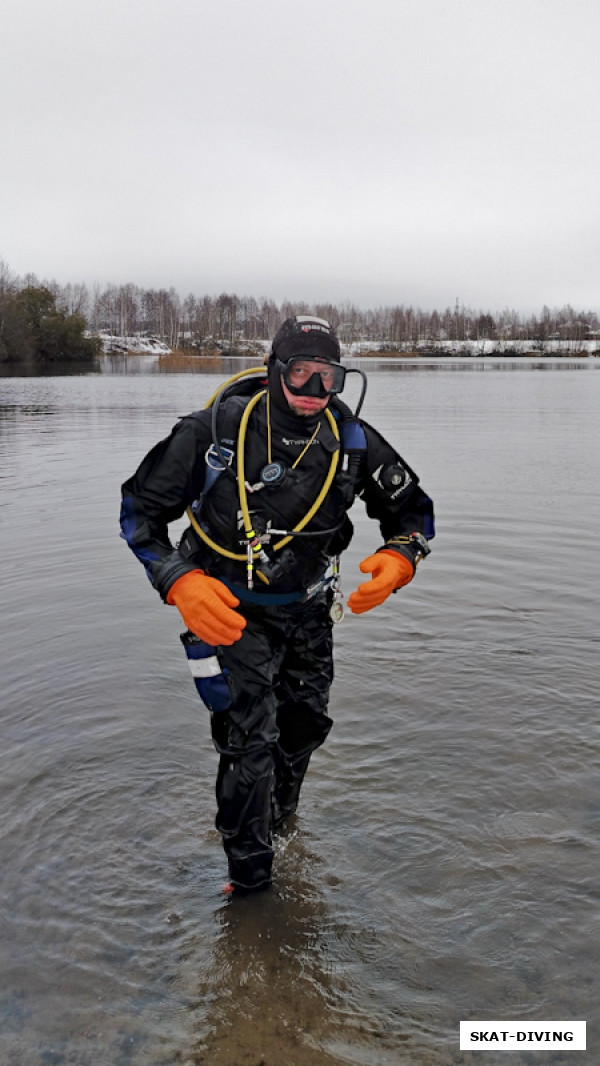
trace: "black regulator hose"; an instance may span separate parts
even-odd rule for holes
[[[356,373],[360,375],[362,379],[362,385],[361,392],[357,406],[354,412],[354,418],[358,418],[360,411],[362,408],[366,394],[367,388],[367,377],[365,373],[362,369],[352,367],[350,368],[346,368],[346,373]]]

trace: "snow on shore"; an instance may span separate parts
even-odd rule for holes
[[[451,341],[447,340],[408,342],[398,345],[376,340],[364,340],[341,344],[342,357],[375,356],[379,354],[390,356],[465,356],[472,357],[497,356],[573,356],[600,355],[600,338],[576,340],[553,339],[548,341],[491,339]],[[155,337],[144,335],[118,336],[105,331],[99,332],[105,354],[170,355],[174,352],[167,344]],[[270,349],[269,342],[249,341],[238,338],[232,348],[221,354],[237,354],[236,349],[243,355],[262,355]],[[197,355],[219,356],[219,350],[216,346],[214,350],[198,350]]]
[[[389,344],[384,341],[361,341],[342,346],[342,354],[357,357],[364,354],[375,355],[379,354],[396,355],[410,354],[420,356],[467,356],[471,357],[494,356],[549,356],[600,355],[600,338],[591,340],[555,340],[539,341],[522,339],[516,340],[492,340],[488,339],[456,341],[422,341],[400,345]]]
[[[98,335],[102,343],[105,353],[164,355],[171,354],[171,350],[165,343],[154,337],[138,335],[126,336],[119,336],[101,330]]]

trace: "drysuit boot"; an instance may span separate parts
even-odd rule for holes
[[[288,817],[294,814],[298,805],[300,790],[310,759],[310,753],[293,760],[286,756],[280,750],[277,761],[278,765],[275,783],[272,795],[272,825],[273,831],[279,829]]]

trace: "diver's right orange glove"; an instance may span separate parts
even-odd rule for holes
[[[185,624],[191,632],[211,645],[231,645],[239,640],[246,625],[246,619],[232,608],[239,605],[239,599],[218,579],[205,575],[202,570],[198,569],[184,574],[173,583],[166,597],[166,603],[177,606]]]

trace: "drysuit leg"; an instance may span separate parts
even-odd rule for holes
[[[211,715],[213,740],[220,757],[216,786],[217,808],[216,825],[221,834],[228,861],[230,882],[237,888],[256,889],[270,882],[273,853],[271,838],[271,797],[274,780],[275,754],[278,735],[274,683],[283,651],[283,646],[276,633],[262,624],[262,620],[247,613],[248,622],[241,639],[232,646],[219,648],[219,660],[226,674],[232,697],[230,709]]]
[[[312,753],[324,741],[333,723],[326,713],[329,690],[333,677],[331,623],[325,598],[306,605],[256,610],[243,605],[247,624],[239,641],[218,651],[220,664],[227,678],[232,700],[228,710],[211,714],[213,739],[220,756],[216,790],[218,808],[216,821],[228,859],[230,880],[237,888],[256,888],[270,883],[273,852],[271,837],[272,815],[279,822],[296,808],[301,785]]]
[[[308,608],[295,628],[292,640],[287,642],[280,668],[275,693],[277,708],[277,726],[279,734],[276,757],[276,773],[272,804],[273,828],[277,827],[296,810],[302,783],[312,754],[325,740],[333,724],[326,712],[333,675],[333,654],[332,625],[328,611],[328,603],[324,597]]]

